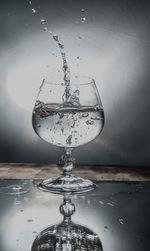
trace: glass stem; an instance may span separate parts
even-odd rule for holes
[[[59,208],[61,214],[64,216],[63,222],[66,223],[72,222],[71,221],[71,216],[74,214],[75,210],[75,206],[73,202],[72,204],[71,198],[67,196],[65,196],[63,202],[60,206],[60,210]]]
[[[59,165],[63,168],[63,175],[66,176],[70,176],[72,172],[73,167],[74,169],[75,160],[72,155],[73,148],[64,148],[64,153],[61,157],[59,161]]]

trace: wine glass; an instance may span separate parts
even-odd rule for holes
[[[33,123],[33,127],[38,136],[49,143],[50,143],[63,149],[64,153],[60,159],[59,164],[63,169],[63,173],[59,176],[55,178],[45,180],[39,184],[39,187],[46,191],[55,192],[53,193],[71,192],[75,193],[88,191],[94,188],[94,185],[92,181],[78,177],[71,173],[75,163],[75,160],[72,155],[72,152],[74,148],[85,144],[95,139],[102,131],[104,124],[104,114],[102,104],[100,98],[94,79],[82,76],[77,76],[73,77],[68,85],[62,82],[62,79],[59,75],[51,78],[50,81],[44,79],[41,85],[33,111],[32,121]]]
[[[99,234],[97,234],[87,227],[72,222],[71,216],[74,214],[75,210],[75,205],[72,201],[70,196],[69,195],[65,195],[62,203],[59,208],[60,212],[64,217],[62,222],[48,227],[40,232],[37,236],[32,245],[31,251],[47,251],[52,250],[52,251],[56,250],[69,251],[76,250],[80,251],[84,250],[97,251],[103,251],[103,249],[101,241],[98,235]]]

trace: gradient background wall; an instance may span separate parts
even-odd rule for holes
[[[43,78],[56,73],[61,70],[62,64],[59,50],[56,43],[44,31],[40,22],[40,18],[46,18],[50,30],[59,35],[60,40],[64,43],[68,61],[72,74],[80,74],[92,76],[96,81],[104,107],[106,123],[103,131],[99,137],[89,144],[75,150],[74,154],[78,164],[102,164],[125,165],[149,165],[150,161],[150,118],[149,114],[150,102],[150,8],[149,1],[130,0],[126,1],[82,0],[34,0],[31,5],[28,0],[0,0],[0,7],[0,128],[0,162],[45,162],[54,163],[58,161],[61,151],[57,148],[41,140],[33,131],[31,122],[32,110],[37,92]],[[82,17],[87,17],[85,22],[80,21]],[[32,13],[32,8],[36,9],[36,13]],[[85,12],[80,12],[83,7]]]

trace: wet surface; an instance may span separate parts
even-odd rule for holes
[[[97,233],[102,243],[104,251],[145,251],[149,250],[149,244],[150,232],[149,228],[150,218],[150,201],[149,197],[150,189],[150,182],[130,183],[132,182],[97,182],[97,188],[90,192],[71,196],[71,200],[75,205],[76,210],[72,217],[73,222],[87,227],[96,233]],[[63,196],[44,192],[36,188],[35,183],[30,180],[0,180],[0,251],[30,251],[33,243],[38,233],[49,226],[62,222],[62,216],[59,211],[59,208],[63,201]]]

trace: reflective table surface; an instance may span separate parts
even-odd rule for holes
[[[87,227],[96,233],[97,233],[102,243],[104,251],[146,251],[150,250],[149,246],[150,234],[150,230],[149,226],[150,222],[150,182],[96,182],[97,186],[95,190],[89,192],[76,195],[70,195],[71,200],[75,207],[75,211],[71,218],[73,222]],[[36,183],[32,180],[8,180],[0,180],[0,251],[31,251],[32,245],[38,233],[49,226],[62,222],[63,216],[60,212],[59,208],[63,201],[63,195],[48,193],[40,190],[36,187]]]

